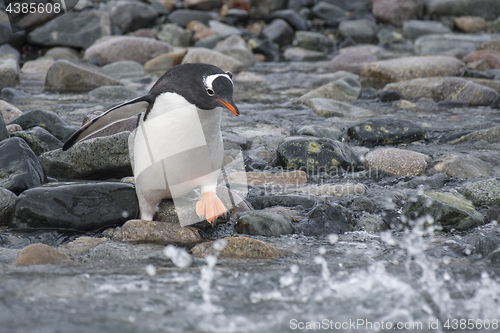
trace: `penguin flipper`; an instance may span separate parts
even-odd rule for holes
[[[99,116],[86,123],[69,138],[64,144],[62,150],[65,151],[78,142],[95,133],[117,122],[128,118],[142,112],[153,102],[154,98],[150,95],[146,95],[128,101],[118,105],[108,110]]]

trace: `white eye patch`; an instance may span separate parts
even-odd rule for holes
[[[232,82],[232,80],[229,75],[224,73],[225,74],[215,74],[209,75],[204,78],[204,83],[206,88],[214,90],[213,89],[212,85],[214,80],[221,76],[225,77]]]

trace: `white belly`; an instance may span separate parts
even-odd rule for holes
[[[202,192],[215,191],[217,180],[222,163],[223,149],[222,138],[220,130],[220,123],[221,107],[213,110],[201,110],[192,105],[179,95],[171,93],[165,93],[158,96],[145,122],[141,116],[134,143],[134,174],[138,194],[148,196],[177,197],[182,196],[199,187]]]

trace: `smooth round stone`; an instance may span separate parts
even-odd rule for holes
[[[270,15],[266,18],[266,22],[270,22],[275,19],[278,18],[285,20],[295,31],[303,31],[308,30],[307,22],[297,11],[289,9],[284,9],[286,10],[281,10],[275,11]]]
[[[0,81],[0,89],[7,87],[16,87],[19,83],[19,66],[18,61],[16,57],[12,55],[8,55],[0,57],[0,77],[2,78]]]
[[[418,176],[425,172],[428,163],[431,159],[430,157],[424,154],[412,151],[395,148],[381,148],[369,152],[365,157],[364,165],[367,170],[374,169],[380,170],[394,176]]]
[[[297,134],[305,136],[323,137],[328,138],[335,140],[340,140],[342,135],[341,131],[335,128],[327,128],[315,125],[306,125],[297,130]]]
[[[120,1],[111,4],[108,10],[109,15],[112,23],[120,29],[123,34],[135,31],[141,28],[145,28],[154,23],[159,13],[153,7],[138,1]]]
[[[468,16],[460,16],[462,17],[458,17],[454,18],[455,27],[459,30],[460,30],[466,33],[475,33],[484,30],[486,26],[486,22],[484,18],[480,17]]]
[[[490,105],[499,94],[493,89],[475,83],[461,78],[449,78],[442,83],[437,92],[441,100],[466,103],[470,105]]]
[[[117,85],[121,85],[121,83],[97,69],[73,63],[67,60],[58,60],[48,70],[45,80],[45,88],[50,91],[75,92],[83,92],[91,90],[101,86]]]
[[[192,32],[187,30],[180,27],[176,24],[165,24],[157,34],[157,38],[162,41],[167,42],[173,46],[183,47],[187,47],[191,45],[192,41]]]
[[[143,65],[136,61],[125,60],[123,61],[119,61],[111,63],[102,67],[102,70],[108,75],[112,77],[117,79],[128,78],[136,78],[141,77],[145,75],[145,71],[144,70]]]
[[[5,123],[9,123],[15,119],[23,115],[23,112],[16,107],[6,101],[0,100],[0,112],[3,119]],[[5,89],[11,89],[9,88],[4,88],[2,91],[2,97],[3,97]],[[25,94],[25,98],[26,96],[28,94]]]
[[[416,54],[437,54],[456,49],[462,49],[467,54],[476,50],[482,43],[496,38],[491,34],[480,34],[476,35],[464,34],[431,34],[429,35],[425,35],[417,38],[414,44],[414,49]]]
[[[317,61],[324,60],[327,56],[322,52],[313,51],[306,49],[298,47],[290,47],[292,48],[288,48],[284,53],[284,56],[286,60],[291,61]]]
[[[360,43],[371,43],[374,39],[376,31],[376,24],[368,20],[363,19],[361,20],[354,20],[344,21],[340,23],[339,28],[339,33],[346,38],[352,38],[355,42]]]
[[[366,45],[359,45],[347,47],[340,50],[340,54],[334,57],[328,64],[327,68],[333,72],[343,70],[351,72],[359,75],[364,64],[370,63],[379,60],[383,57],[387,56],[390,53],[378,46],[368,44]]]
[[[319,1],[312,9],[312,13],[317,17],[326,20],[330,19],[346,17],[346,12],[341,8],[335,5],[325,1]]]
[[[217,253],[219,257],[225,258],[246,259],[267,259],[278,258],[280,255],[278,251],[271,245],[265,242],[259,240],[246,237],[229,237],[221,239],[226,243],[222,250],[218,247],[214,246],[214,242],[205,243],[206,242],[195,245],[191,250],[192,256],[200,258],[204,258],[208,255],[213,255]]]
[[[403,34],[407,39],[415,40],[419,37],[424,35],[433,34],[447,34],[452,33],[451,29],[440,22],[434,21],[411,20],[403,22]]]
[[[407,0],[380,0],[373,3],[372,13],[375,18],[379,21],[385,23],[394,25],[400,27],[402,23],[409,20],[416,19],[422,9],[423,4],[419,3],[415,1]]]
[[[168,70],[177,65],[181,63],[183,58],[188,51],[184,49],[184,50],[177,52],[172,52],[160,55],[150,60],[144,64],[144,71],[148,73],[156,74],[160,76],[164,74]]]
[[[456,144],[466,142],[482,140],[491,143],[495,143],[500,142],[500,127],[493,127],[493,128],[477,131],[470,133],[450,142],[450,144]]]
[[[78,128],[78,127],[68,125],[60,116],[55,113],[51,111],[41,110],[33,110],[25,113],[11,121],[9,124],[16,124],[20,125],[22,129],[26,130],[38,126],[43,127],[58,139],[62,141],[66,141]]]
[[[59,60],[64,59],[69,61],[76,62],[79,60],[79,54],[75,49],[68,47],[53,47],[46,52],[44,56],[55,60]]]
[[[332,234],[342,234],[350,230],[350,226],[348,222],[346,209],[336,203],[332,205],[321,203],[317,205],[309,212],[307,221],[301,222],[295,226],[296,232],[308,236],[324,236]]]
[[[352,226],[353,231],[364,231],[373,233],[382,231],[388,228],[383,219],[378,215],[367,213],[369,212],[363,212],[361,216],[353,221],[352,220],[353,228]]]
[[[341,117],[358,118],[369,117],[373,115],[373,112],[367,109],[357,107],[349,103],[346,103],[326,98],[313,98],[305,101],[305,105],[311,108],[317,116],[328,117]]]
[[[68,259],[67,257],[56,249],[47,245],[38,243],[39,244],[32,244],[22,249],[18,254],[13,264],[17,266],[45,265],[48,264],[59,264]]]
[[[214,48],[214,50],[222,53],[232,57],[242,62],[245,67],[251,66],[255,63],[255,59],[252,51],[242,37],[238,35],[231,35],[225,39],[217,43],[217,44]]]
[[[275,43],[281,46],[285,46],[291,44],[293,41],[294,35],[294,31],[292,27],[284,20],[279,18],[274,20],[266,27],[265,27],[262,33],[268,38]]]
[[[482,60],[486,62],[489,70],[489,68],[500,68],[500,52],[493,50],[479,50],[481,51],[476,51],[469,54],[463,58],[462,59],[464,62],[468,64],[472,62],[477,62]]]
[[[173,243],[182,245],[191,244],[201,241],[202,239],[197,229],[188,227],[182,227],[177,223],[140,220],[129,220],[121,227],[122,241],[151,242],[156,243],[169,244]]]
[[[325,98],[343,102],[351,103],[358,99],[361,91],[361,85],[355,75],[347,75],[324,85],[309,92],[301,96],[298,100],[299,103],[306,103],[310,100],[316,98]]]
[[[426,2],[427,15],[439,17],[442,16],[450,17],[448,16],[457,16],[470,15],[482,17],[487,20],[492,20],[496,18],[500,15],[500,6],[497,0],[463,0],[459,1],[447,0],[430,0]]]
[[[329,53],[333,50],[334,44],[333,40],[322,34],[317,32],[305,31],[296,31],[294,37],[293,45],[299,47],[314,51]]]
[[[483,205],[500,205],[500,182],[494,178],[483,180],[466,185],[463,195],[472,201],[474,205],[478,206]]]
[[[376,61],[363,66],[361,73],[362,78],[374,81],[387,81],[391,82],[407,80],[417,78],[441,76],[457,76],[461,75],[465,72],[466,68],[465,64],[461,61],[453,57],[445,56],[412,56],[388,60]]]
[[[449,176],[454,177],[468,178],[473,177],[486,177],[492,175],[492,165],[489,163],[473,156],[466,154],[451,154],[446,156],[443,160],[434,166],[433,169],[436,172],[445,173]]]
[[[186,27],[191,21],[199,21],[208,26],[209,21],[213,19],[212,14],[208,12],[196,10],[179,9],[172,12],[168,15],[168,20],[173,23],[177,24],[182,27]]]

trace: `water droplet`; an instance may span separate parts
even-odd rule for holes
[[[318,253],[321,255],[327,254],[326,253],[326,248],[322,246],[318,249]]]
[[[221,251],[225,248],[227,243],[224,239],[222,239],[215,241],[213,244],[213,248],[217,251]]]
[[[123,218],[127,218],[131,215],[130,214],[128,211],[124,210],[125,211],[122,211],[121,215]]]
[[[186,250],[182,248],[177,248],[176,246],[172,245],[168,245],[164,250],[164,254],[169,258],[171,259],[174,264],[175,265],[180,268],[185,268],[190,266],[192,262],[192,258]]]
[[[451,279],[451,277],[446,271],[443,275],[443,279],[446,281],[450,281]]]
[[[290,270],[292,274],[297,274],[299,271],[299,266],[294,264],[294,266],[293,264],[290,268]]]
[[[147,265],[145,269],[146,269],[146,273],[151,276],[155,276],[156,274],[156,269],[154,265],[150,264],[148,265]]]
[[[339,238],[337,234],[329,234],[328,236],[328,240],[330,244],[335,244],[338,240]]]

